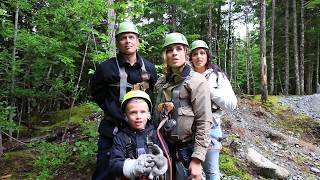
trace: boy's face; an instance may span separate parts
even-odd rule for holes
[[[126,106],[126,114],[128,121],[129,125],[132,129],[139,130],[145,129],[148,119],[150,116],[148,104],[143,100],[141,99],[132,99],[134,100],[130,100]]]

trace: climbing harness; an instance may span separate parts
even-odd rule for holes
[[[141,57],[142,66],[141,67],[141,77],[142,81],[141,83],[131,84],[127,82],[127,78],[128,76],[126,72],[124,67],[121,67],[119,66],[117,55],[115,60],[119,71],[120,81],[120,83],[116,83],[108,85],[111,86],[119,87],[119,95],[120,93],[119,99],[120,103],[125,94],[128,87],[135,90],[142,90],[144,91],[148,89],[149,87],[149,83],[147,82],[150,78],[150,76],[146,69],[143,58]]]

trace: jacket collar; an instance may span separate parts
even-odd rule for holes
[[[167,82],[178,82],[183,80],[190,74],[191,70],[191,66],[187,64],[185,64],[182,71],[180,72],[174,73],[170,72],[166,78]]]
[[[117,59],[120,67],[128,66],[130,64],[128,63],[127,63],[124,57],[121,53],[120,53],[117,54]],[[137,66],[142,67],[142,59],[140,55],[139,55],[137,51],[136,56],[136,58],[137,60],[135,64],[133,65],[139,65]]]

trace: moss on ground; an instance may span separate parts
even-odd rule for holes
[[[247,170],[244,164],[234,157],[229,153],[228,149],[223,150],[225,151],[221,151],[220,156],[219,167],[220,165],[220,171],[224,173],[227,176],[239,177],[240,179],[245,180],[250,180],[253,178],[247,172]]]
[[[0,158],[0,162],[1,160],[0,166],[3,167],[0,172],[0,176],[11,175],[12,180],[13,179],[27,179],[29,175],[29,172],[31,172],[33,168],[33,162],[36,157],[35,157],[33,152],[31,151],[33,150],[20,150],[22,151],[10,152],[6,153],[1,157]],[[4,163],[3,165],[1,164]]]
[[[99,107],[91,103],[85,103],[73,108],[70,120],[71,125],[75,125],[81,127],[74,130],[73,135],[67,145],[62,144],[50,143],[42,141],[44,144],[40,145],[36,144],[26,147],[29,149],[12,152],[7,152],[2,156],[0,158],[0,176],[11,175],[10,179],[35,179],[39,178],[52,179],[77,179],[81,176],[85,176],[81,179],[90,179],[91,174],[95,164],[97,147],[96,145],[97,139],[97,128],[96,121],[89,119],[89,117],[92,113],[100,111]],[[69,115],[69,110],[65,110],[49,114],[46,116],[48,121],[50,120],[50,124],[43,124],[39,122],[31,129],[24,127],[20,128],[25,132],[31,132],[27,137],[35,137],[38,135],[44,135],[58,128],[64,129]],[[50,166],[54,166],[54,169],[51,169],[45,165],[51,164]],[[20,137],[24,137],[21,133]],[[82,175],[83,171],[86,173]]]

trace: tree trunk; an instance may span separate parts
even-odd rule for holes
[[[319,71],[320,67],[319,66],[320,52],[320,41],[318,37],[317,46],[317,50],[316,65],[316,78],[315,82],[316,84],[315,84],[317,88],[317,83],[318,85],[320,83],[319,80]]]
[[[293,41],[294,51],[293,49],[294,55],[295,72],[296,88],[296,94],[299,95],[300,95],[301,91],[300,82],[300,78],[299,61],[298,49],[297,34],[297,23],[296,6],[296,0],[293,0],[293,19]]]
[[[312,94],[312,87],[313,71],[313,61],[309,61],[308,64],[308,71],[307,71],[308,73],[307,76],[308,74],[307,78],[306,87],[307,94]]]
[[[218,26],[216,26],[215,37],[215,39],[216,43],[214,44],[216,44],[215,49],[217,61],[217,64],[221,67],[220,52],[219,38],[218,31],[219,33],[218,28]]]
[[[17,6],[15,14],[14,30],[13,45],[12,55],[11,74],[11,80],[10,97],[10,106],[14,108],[15,108],[16,104],[14,95],[15,93],[15,81],[16,81],[15,77],[16,71],[15,73],[16,65],[15,61],[16,53],[16,43],[18,28],[19,9]],[[14,112],[12,111],[10,111],[9,117],[9,121],[13,121],[14,116]],[[10,137],[9,136],[9,141],[12,142],[12,138],[13,129],[9,129],[9,133]]]
[[[66,136],[67,132],[70,122],[72,112],[73,108],[78,92],[83,71],[86,58],[88,48],[90,37],[90,36],[88,33],[87,38],[84,54],[82,62],[81,67],[79,74],[78,80],[75,88],[74,91],[72,99],[71,106],[69,112],[68,119],[66,123],[64,133],[62,137],[62,141],[64,141]]]
[[[265,103],[268,97],[267,82],[267,73],[266,54],[266,36],[265,25],[266,18],[265,13],[266,11],[265,0],[260,0],[260,42],[260,68],[261,92],[261,101]]]
[[[220,34],[219,36],[221,25],[221,5],[219,4],[217,15],[218,19],[216,27],[216,34],[215,32],[216,40],[216,49],[217,61],[219,66],[222,67],[221,65],[220,50],[220,43],[219,45],[220,39]]]
[[[289,42],[290,44],[289,35],[289,0],[286,0],[285,5],[286,6],[285,9],[285,83],[284,94],[287,95],[289,94],[289,57],[290,59],[289,50],[289,46],[290,48]]]
[[[0,127],[0,157],[3,153],[3,147],[2,140],[3,142],[2,137],[2,131]]]
[[[230,57],[230,75],[229,73],[230,81],[234,80],[233,79],[233,72],[234,58],[234,37],[231,38],[231,42]]]
[[[250,47],[251,49],[250,44],[250,37],[248,25],[249,22],[248,17],[248,10],[246,10],[245,13],[245,18],[246,34],[246,49],[245,47],[246,53],[246,82],[247,90],[247,94],[250,94],[251,93],[250,88],[250,78],[251,72],[250,74],[251,67],[250,69],[251,65],[251,54]]]
[[[224,66],[224,70],[227,74],[228,71],[227,66],[228,63],[227,63],[230,58],[229,59],[230,53],[230,46],[231,30],[231,18],[232,14],[231,10],[232,6],[232,0],[229,0],[228,3],[228,24],[227,29],[228,27],[228,33],[226,38],[225,51],[225,57]]]
[[[270,67],[271,65],[270,72],[270,94],[273,95],[274,93],[274,30],[275,16],[275,12],[276,0],[272,0],[272,16],[271,29],[270,50]]]
[[[304,27],[305,29],[304,24],[304,0],[301,0],[301,14],[300,12],[301,16],[301,34],[300,51],[300,87],[301,85],[300,94],[302,94],[303,96],[304,92],[304,42],[305,44],[304,39]]]
[[[233,57],[234,61],[234,66],[233,64],[234,70],[234,75],[231,81],[232,86],[236,88],[237,81],[238,71],[237,72],[238,68],[238,64],[237,61],[238,63],[237,58],[238,60],[237,51],[237,47],[238,39],[235,39],[234,46],[234,59]]]
[[[171,13],[170,11],[171,18],[171,24],[173,28],[173,32],[176,32],[177,27],[176,24],[176,4],[172,4],[174,5],[171,5]]]
[[[212,0],[210,0],[208,10],[208,43],[209,51],[212,55],[212,39],[213,41],[212,32],[212,27],[213,29],[212,20]]]
[[[316,65],[316,79],[315,81],[316,93],[320,93],[320,88],[319,75],[319,71],[320,67],[319,67],[320,51],[320,42],[319,37],[318,35],[317,50]]]
[[[115,19],[115,10],[112,8],[114,3],[114,0],[108,0],[108,4],[110,8],[109,8],[107,13],[108,15],[108,38],[109,36],[108,44],[111,47],[110,50],[112,54],[116,54],[115,36]],[[94,38],[94,35],[93,36]],[[95,40],[94,41],[95,43]]]

